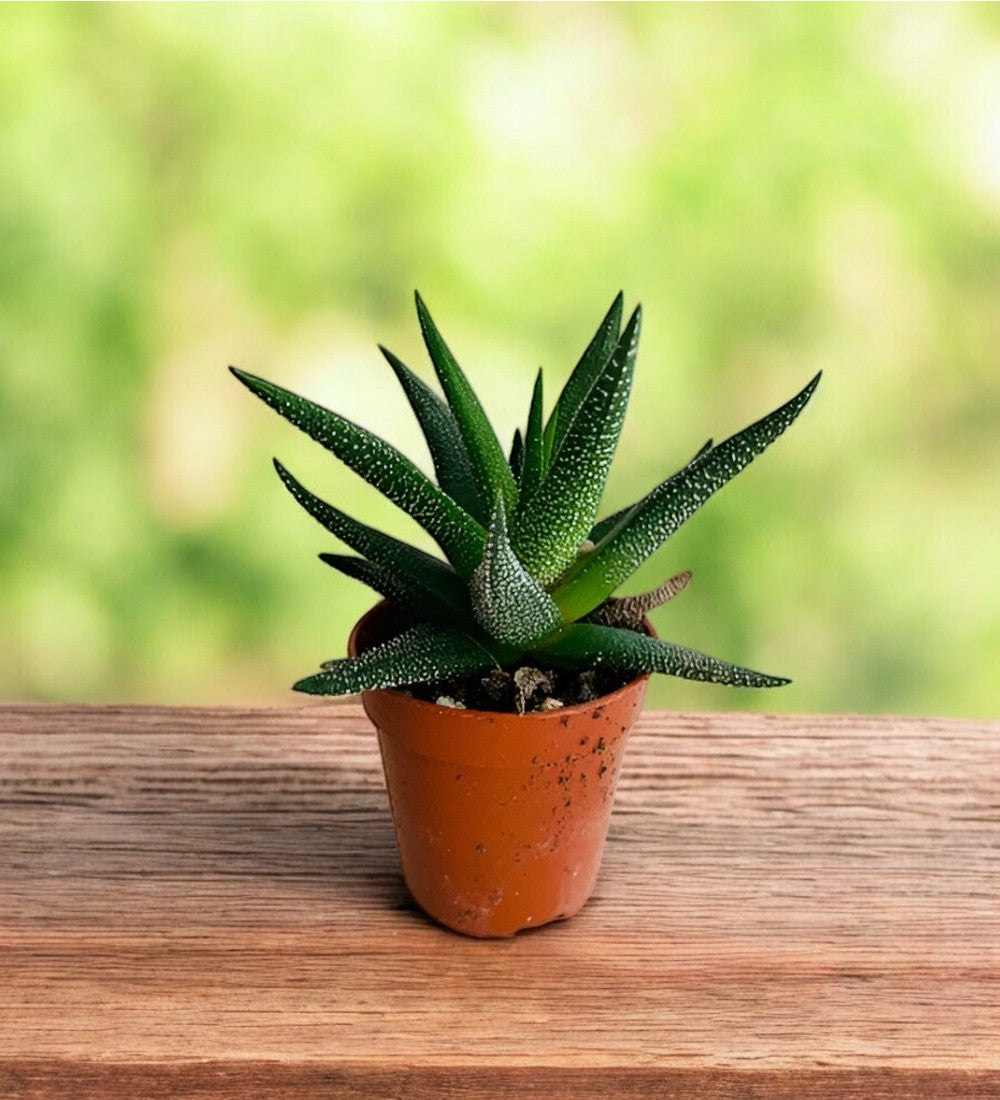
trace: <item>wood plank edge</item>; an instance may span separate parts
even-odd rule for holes
[[[146,1100],[166,1100],[173,1097],[271,1100],[302,1095],[344,1096],[361,1098],[405,1095],[408,1100],[507,1095],[535,1095],[558,1100],[603,1100],[610,1095],[627,1100],[656,1096],[662,1100],[694,1096],[704,1100],[743,1100],[748,1097],[778,1100],[849,1100],[979,1098],[1000,1095],[1000,1071],[884,1067],[694,1068],[617,1066],[606,1067],[389,1065],[381,1063],[198,1060],[194,1062],[149,1063],[66,1060],[7,1060],[0,1058],[0,1095],[15,1100],[73,1097],[77,1100],[115,1096],[141,1096]]]

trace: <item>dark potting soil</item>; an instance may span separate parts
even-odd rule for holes
[[[495,669],[486,675],[429,684],[412,685],[402,690],[414,697],[446,706],[521,714],[555,709],[587,702],[619,690],[636,677],[636,673],[593,669],[573,671],[537,668],[525,665],[511,671]]]

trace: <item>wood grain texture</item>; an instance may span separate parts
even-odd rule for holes
[[[411,907],[400,879],[374,735],[358,705],[319,702],[288,710],[0,707],[0,1096],[479,1096],[920,1097],[1000,1097],[1000,723],[884,718],[645,714],[630,742],[597,893],[578,918],[503,941],[471,941],[435,927]]]

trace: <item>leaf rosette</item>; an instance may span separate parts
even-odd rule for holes
[[[480,676],[498,668],[605,669],[628,675],[658,673],[743,687],[773,687],[790,682],[646,634],[643,616],[684,590],[692,574],[676,574],[648,593],[623,597],[614,594],[700,507],[776,440],[799,416],[819,384],[819,374],[782,406],[717,445],[710,440],[683,467],[653,486],[641,499],[609,516],[597,516],[621,434],[635,370],[641,324],[639,306],[623,324],[623,297],[619,293],[570,375],[546,420],[542,371],[536,378],[525,426],[505,453],[477,395],[419,295],[416,300],[419,323],[441,395],[385,347],[380,349],[401,385],[426,439],[434,471],[434,481],[387,441],[333,411],[253,374],[231,367],[232,373],[255,395],[338,458],[425,528],[444,556],[427,553],[360,522],[310,492],[276,459],[276,471],[294,500],[354,554],[324,552],[319,557],[332,568],[371,587],[403,612],[407,629],[357,656],[333,659],[293,686],[306,693],[339,695]]]

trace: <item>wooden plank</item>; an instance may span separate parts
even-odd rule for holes
[[[578,918],[503,941],[471,941],[435,927],[412,908],[401,885],[374,737],[358,705],[321,702],[280,710],[46,707],[0,707],[0,1096],[241,1096],[324,1095],[494,1096],[510,1090],[548,1096],[1000,1096],[1000,723],[888,718],[645,714],[632,737],[597,893]]]

